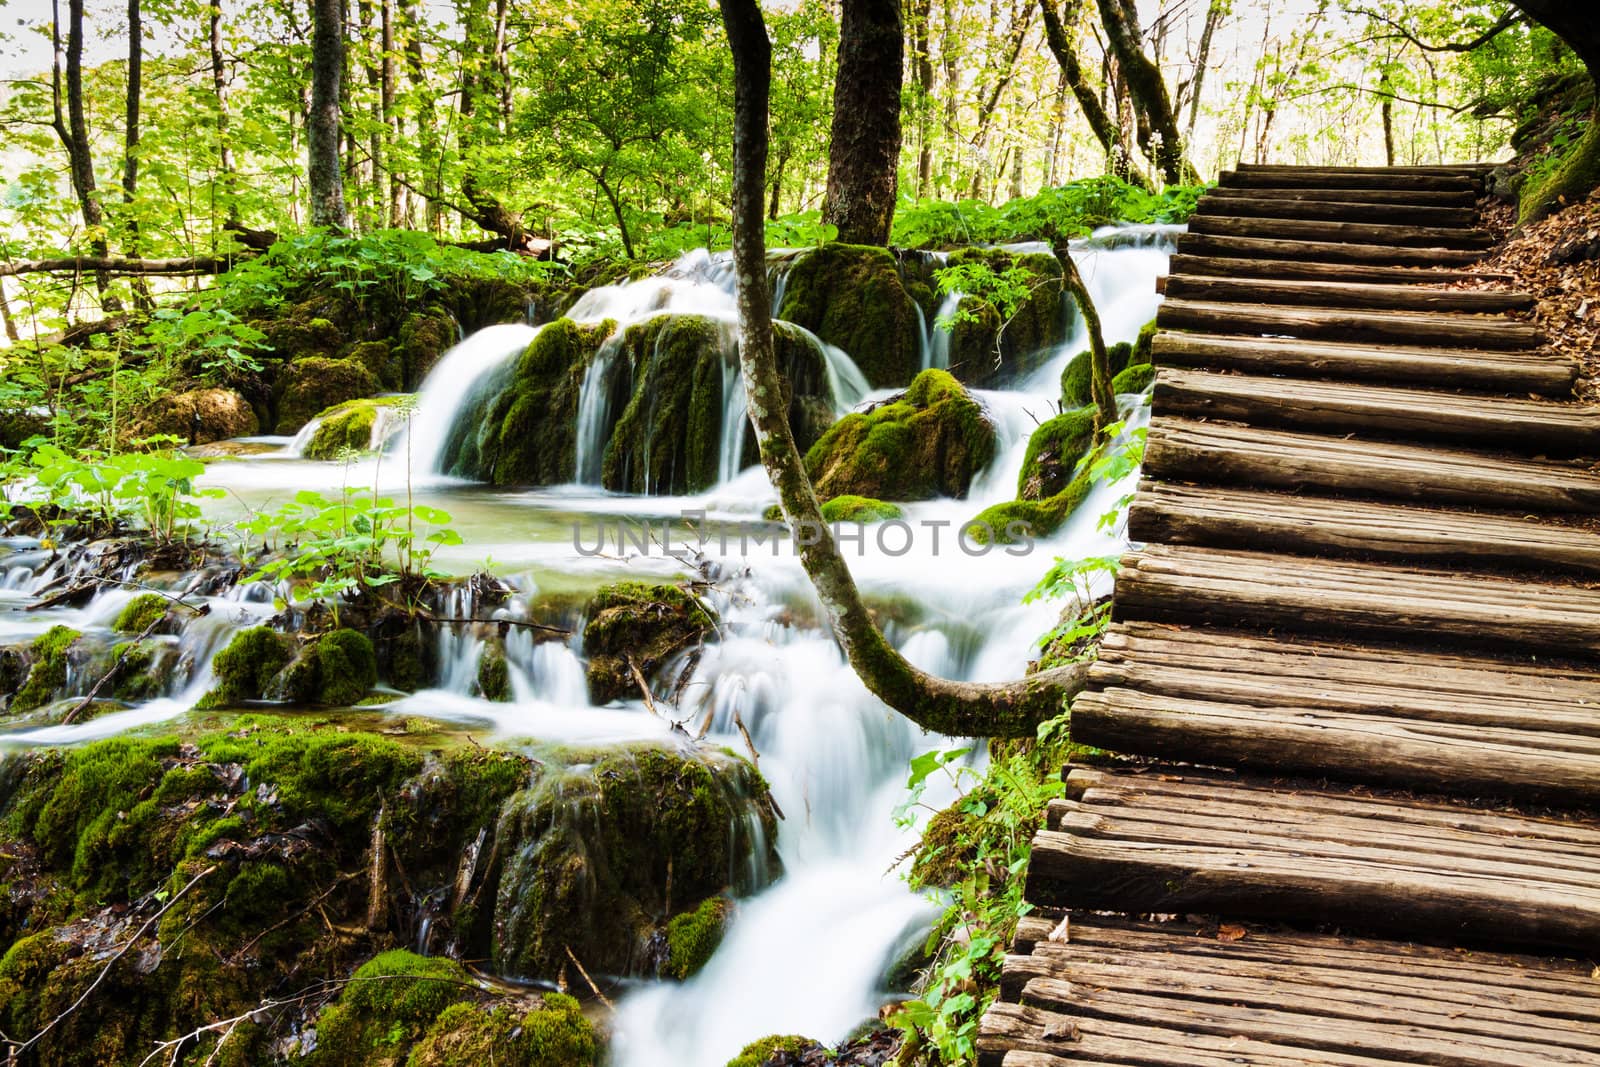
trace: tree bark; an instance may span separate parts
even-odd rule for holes
[[[391,145],[398,141],[398,125],[394,105],[396,90],[396,72],[395,53],[396,45],[394,0],[381,0],[380,15],[380,45],[382,53],[380,65],[380,111],[386,144]],[[405,188],[390,158],[390,170],[388,185],[388,225],[392,228],[401,228],[405,221],[403,200]]]
[[[67,273],[78,274],[91,271],[104,274],[173,276],[189,274],[216,274],[225,272],[234,264],[249,257],[243,255],[220,257],[206,256],[152,259],[107,255],[94,255],[25,260],[0,261],[0,277],[16,276],[35,273]]]
[[[58,0],[53,0],[52,42],[54,49],[53,78],[53,127],[68,156],[70,178],[88,234],[89,245],[93,254],[103,258],[108,252],[103,209],[99,200],[84,109],[82,75],[84,0],[69,0],[67,44],[65,51],[65,103],[63,107],[62,54]],[[110,280],[102,271],[96,274],[96,287],[103,307],[108,311],[120,311],[120,301],[108,292]]]
[[[932,119],[934,76],[935,72],[931,54],[931,0],[911,0],[910,18],[912,37],[912,64],[915,75],[916,97],[915,117],[918,147],[917,182],[916,195],[920,198],[928,195],[932,177]]]
[[[1061,69],[1062,76],[1075,97],[1091,131],[1106,152],[1110,153],[1116,141],[1116,128],[1105,110],[1098,93],[1085,77],[1069,28],[1075,25],[1082,0],[1067,0],[1064,10],[1058,13],[1055,0],[1039,0],[1047,42]]]
[[[1229,0],[1211,0],[1207,10],[1199,43],[1195,70],[1189,85],[1189,112],[1185,132],[1185,144],[1192,140],[1197,120],[1200,101],[1214,33],[1228,7]]]
[[[1554,174],[1535,188],[1523,190],[1519,213],[1522,222],[1537,220],[1585,196],[1600,183],[1600,107],[1591,112],[1589,127],[1583,137],[1576,142]],[[1515,0],[1516,6],[1562,39],[1584,64],[1592,79],[1600,86],[1600,23],[1588,5],[1566,3],[1559,0]]]
[[[417,97],[417,126],[423,172],[419,182],[425,202],[425,224],[428,231],[436,234],[440,231],[441,207],[443,200],[440,139],[436,124],[436,111],[427,76],[421,37],[421,21],[418,11],[420,0],[400,0],[399,12],[406,36],[405,51],[410,80]]]
[[[486,0],[472,0],[464,7],[465,39],[462,44],[462,88],[460,110],[462,125],[459,139],[463,163],[461,189],[470,211],[467,217],[483,229],[504,237],[508,248],[518,247],[524,235],[520,217],[507,209],[480,184],[468,154],[481,131],[500,129],[494,113],[486,117],[482,111],[483,104],[499,109],[501,97],[493,84],[498,82],[501,62],[499,51],[503,41],[490,18]],[[489,42],[488,55],[472,51],[479,40]],[[612,202],[620,220],[620,209]]]
[[[868,688],[887,704],[926,729],[959,736],[1033,736],[1038,723],[1060,715],[1069,696],[1082,689],[1088,670],[1080,666],[1050,670],[1010,684],[955,683],[920,672],[893,648],[874,624],[826,523],[788,424],[784,389],[775,357],[763,224],[763,193],[768,145],[767,125],[771,50],[757,0],[720,0],[723,19],[734,57],[735,92],[733,242],[740,323],[741,370],[762,462],[779,495],[781,508],[801,550],[801,561],[820,598],[833,631],[851,665]]]
[[[897,171],[901,141],[900,101],[903,59],[903,35],[899,0],[844,0],[823,221],[837,226],[839,241],[884,246],[889,240],[897,189]]]
[[[1116,57],[1136,109],[1149,126],[1149,135],[1141,136],[1140,145],[1167,183],[1198,183],[1197,174],[1187,160],[1182,135],[1178,127],[1167,88],[1159,67],[1144,54],[1137,13],[1133,0],[1097,0],[1109,47]]]
[[[126,233],[125,252],[136,259],[140,254],[140,225],[133,206],[137,191],[139,165],[140,115],[142,88],[142,21],[141,0],[128,0],[129,39],[125,112],[125,149],[122,182],[125,203],[130,211],[125,223]],[[134,283],[135,298],[139,305],[148,308],[152,302],[148,284],[141,279]]]
[[[341,0],[313,0],[312,89],[308,128],[308,162],[307,177],[310,194],[310,218],[312,225],[343,229],[348,222],[345,204],[340,156],[341,122],[341,90],[345,57],[343,14]]]
[[[208,9],[208,36],[212,81],[216,112],[215,121],[219,176],[222,193],[225,220],[236,223],[239,219],[235,176],[236,171],[229,127],[228,79],[224,61],[221,30],[222,16],[221,0],[213,0]]]

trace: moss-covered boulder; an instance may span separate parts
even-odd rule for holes
[[[993,460],[996,448],[995,431],[981,407],[949,373],[930,369],[919,374],[907,392],[867,412],[852,413],[839,420],[806,454],[805,465],[819,495],[825,498],[849,495],[892,501],[915,501],[942,497],[964,498],[973,477]]]
[[[19,450],[24,442],[35,437],[49,436],[51,429],[49,420],[39,413],[29,410],[0,410],[0,448]]]
[[[324,410],[317,415],[318,425],[301,452],[306,458],[322,460],[334,459],[345,450],[365,451],[377,449],[404,426],[399,413],[405,397],[376,397],[347,401]]]
[[[208,706],[227,706],[264,698],[275,678],[295,657],[294,645],[289,638],[263,626],[246,629],[234,635],[227,646],[213,658],[212,667],[218,682],[202,701]]]
[[[405,1067],[482,1067],[487,1064],[508,1067],[593,1067],[601,1061],[601,1043],[576,999],[561,993],[546,993],[537,1008],[525,1012],[513,1007],[497,1007],[489,1010],[464,1003],[453,1004],[440,1013],[407,1058]]]
[[[597,704],[639,694],[634,667],[648,680],[675,655],[699,644],[717,633],[717,619],[707,604],[676,586],[628,581],[608,585],[597,591],[587,606],[583,639],[591,697]]]
[[[503,641],[497,637],[485,642],[477,667],[476,678],[478,694],[487,700],[498,702],[510,702],[513,698],[510,670]]]
[[[256,434],[259,430],[258,418],[250,403],[237,391],[221,388],[200,388],[157,399],[136,412],[130,421],[126,437],[133,440],[159,435],[169,435],[183,439],[193,446]]]
[[[773,860],[775,817],[763,782],[748,762],[726,754],[642,746],[571,755],[566,770],[549,769],[539,783],[507,804],[498,823],[496,850],[507,859],[496,897],[494,963],[498,972],[532,978],[552,978],[568,965],[568,948],[591,974],[635,975],[652,973],[660,962],[656,945],[674,910],[695,913],[702,902],[731,889],[746,891],[763,882]]]
[[[363,633],[343,628],[321,635],[297,648],[294,640],[265,626],[240,631],[212,661],[218,683],[201,701],[203,708],[236,706],[245,702],[265,699],[301,704],[351,706],[359,702],[377,682],[377,660],[372,642]]]
[[[269,317],[250,323],[266,335],[266,343],[275,358],[287,362],[310,356],[333,356],[345,342],[345,331],[325,314],[329,309],[326,301],[318,296],[288,307]]]
[[[823,1046],[815,1040],[799,1035],[771,1035],[750,1043],[733,1059],[727,1063],[725,1067],[779,1067],[797,1061],[799,1057],[811,1052],[823,1050]]]
[[[1018,500],[1003,502],[989,507],[964,526],[967,537],[975,544],[1024,544],[1035,538],[1045,537],[1054,532],[1068,519],[1088,495],[1094,485],[1087,473],[1080,475],[1054,495],[1039,500]]]
[[[1120,342],[1108,347],[1107,353],[1115,391],[1139,392],[1143,389],[1116,390],[1115,377],[1131,367],[1151,364],[1152,358],[1151,346],[1157,328],[1153,319],[1141,329],[1134,342]],[[1092,403],[1092,356],[1087,348],[1072,358],[1063,370],[1061,381],[1063,408],[1077,408]]]
[[[733,324],[695,315],[662,315],[630,327],[623,336],[619,370],[632,379],[633,389],[605,447],[601,483],[614,491],[675,494],[703,491],[717,483],[721,455],[724,390],[736,372]]]
[[[417,389],[444,352],[457,343],[459,336],[457,324],[448,313],[442,310],[427,310],[408,314],[398,329],[396,350],[402,366],[403,378],[400,388],[411,390]]]
[[[1065,340],[1070,320],[1062,282],[1062,267],[1049,253],[1014,253],[994,248],[966,248],[950,253],[946,267],[977,263],[998,275],[1015,278],[1031,290],[1009,319],[1003,322],[998,312],[986,302],[966,298],[961,304],[972,320],[955,323],[949,341],[951,373],[966,384],[993,387],[1017,380],[1045,364]]]
[[[898,504],[856,495],[844,495],[827,500],[821,507],[822,517],[829,523],[846,522],[864,525],[902,518],[905,512]],[[775,517],[781,522],[781,512]]]
[[[70,650],[83,635],[78,631],[63,625],[57,625],[37,637],[30,643],[26,657],[29,666],[20,686],[11,697],[7,710],[14,715],[47,705],[67,683]]]
[[[690,977],[703,968],[722,941],[724,929],[732,911],[732,903],[726,897],[709,897],[692,911],[674,917],[668,922],[666,931],[667,957],[661,968],[663,976],[681,980]]]
[[[124,606],[113,622],[112,628],[115,632],[125,634],[138,634],[149,628],[159,626],[167,617],[173,601],[158,593],[144,593],[135,597]]]
[[[1040,501],[1055,496],[1070,483],[1082,458],[1087,454],[1094,442],[1097,410],[1091,406],[1062,413],[1039,425],[1030,438],[1019,477],[1017,497],[1025,501]]]
[[[371,396],[382,390],[378,379],[358,360],[312,356],[299,359],[280,369],[274,387],[277,414],[276,431],[280,434],[294,434],[319,412],[351,400]]]
[[[849,354],[872,386],[884,389],[909,385],[920,366],[921,331],[917,305],[904,286],[894,258],[886,248],[829,243],[807,254],[791,268],[777,317],[803,327]]]
[[[1129,365],[1112,379],[1112,391],[1114,395],[1135,394],[1142,393],[1149,389],[1155,378],[1155,367],[1148,363]]]

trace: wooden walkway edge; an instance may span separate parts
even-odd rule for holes
[[[1063,769],[1067,790],[1035,837],[1026,894],[1036,911],[1021,922],[977,1043],[983,1067],[1154,1067],[1600,1064],[1600,528],[1600,409],[1574,402],[1575,363],[1547,349],[1527,318],[1531,295],[1484,288],[1475,260],[1490,243],[1476,213],[1484,166],[1413,168],[1240,167],[1203,198],[1164,281],[1145,478],[1130,509],[1130,550],[1118,576],[1112,625],[1071,716],[1075,741],[1136,759]]]

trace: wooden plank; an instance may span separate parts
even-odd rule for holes
[[[1456,175],[1479,178],[1495,169],[1499,164],[1483,161],[1431,164],[1385,165],[1312,165],[1241,162],[1237,166],[1238,170],[1246,172],[1264,172],[1381,175],[1396,177],[1431,174]]]
[[[1203,195],[1197,203],[1195,216],[1343,221],[1390,224],[1419,225],[1449,229],[1474,227],[1478,220],[1478,212],[1472,207],[1406,204],[1388,204],[1330,199],[1301,200],[1270,197],[1243,198],[1239,197],[1215,198]]]
[[[1358,244],[1338,242],[1254,237],[1231,237],[1190,231],[1179,237],[1176,250],[1181,253],[1296,261],[1312,263],[1322,262],[1365,265],[1407,265],[1425,267],[1470,265],[1482,259],[1481,252],[1457,249],[1412,248],[1389,244]]]
[[[1445,637],[1476,645],[1512,645],[1585,656],[1600,655],[1600,597],[1588,589],[1446,572],[1405,569],[1350,561],[1296,559],[1290,568],[1273,555],[1179,546],[1153,545],[1124,557],[1116,582],[1116,617],[1189,622],[1210,621],[1323,635],[1376,634],[1398,639],[1425,637],[1433,642]]]
[[[1600,455],[1600,409],[1590,406],[1521,398],[1483,398],[1440,392],[1373,385],[1299,380],[1163,368],[1155,380],[1154,405],[1164,415],[1220,419],[1338,433],[1362,433],[1424,441],[1450,441],[1532,455]]]
[[[1295,240],[1370,245],[1392,245],[1411,248],[1469,250],[1485,250],[1493,245],[1494,239],[1487,231],[1476,229],[1270,218],[1263,219],[1196,215],[1188,221],[1188,232],[1221,236]]]
[[[1529,294],[1509,291],[1458,289],[1342,281],[1298,280],[1266,280],[1181,273],[1174,269],[1166,281],[1165,292],[1170,297],[1190,300],[1323,307],[1493,314],[1531,309],[1536,301]]]
[[[1476,193],[1478,184],[1474,177],[1443,174],[1420,174],[1398,178],[1394,175],[1319,171],[1258,171],[1246,169],[1221,172],[1218,184],[1224,187],[1406,190],[1411,191],[1443,191]]]
[[[1339,499],[1294,496],[1238,489],[1220,489],[1145,482],[1131,507],[1129,533],[1135,541],[1280,550],[1298,554],[1349,555],[1400,560],[1486,564],[1509,568],[1600,574],[1600,534],[1590,529],[1530,520]]]
[[[1437,564],[1467,563],[1475,566],[1600,576],[1600,534],[1593,530],[1530,520],[1341,499],[1295,496],[1233,488],[1225,489],[1144,482],[1131,505],[1128,531],[1133,541],[1280,551],[1296,554],[1346,556]]]
[[[1539,352],[1497,352],[1464,349],[1381,345],[1169,331],[1161,331],[1154,338],[1152,352],[1157,366],[1233,369],[1250,372],[1431,385],[1443,387],[1530,393],[1562,398],[1570,397],[1578,372],[1577,362]]]
[[[1387,189],[1260,187],[1238,187],[1216,186],[1206,191],[1205,198],[1224,200],[1269,198],[1277,200],[1302,202],[1335,201],[1374,204],[1388,204],[1463,207],[1475,207],[1478,197],[1471,191]]]
[[[1509,280],[1509,276],[1486,272],[1459,269],[1306,262],[1277,259],[1259,259],[1241,256],[1204,256],[1179,253],[1170,257],[1168,271],[1174,276],[1182,274],[1234,278],[1267,278],[1277,280],[1311,280],[1435,286],[1452,283],[1476,283],[1482,280]]]
[[[1600,514],[1600,477],[1582,465],[1527,460],[1412,445],[1364,441],[1272,429],[1197,422],[1173,417],[1158,417],[1150,424],[1144,469],[1148,477],[1218,483],[1240,483],[1257,488],[1324,491],[1370,497],[1509,510]]]
[[[1454,348],[1479,348],[1499,350],[1527,350],[1541,344],[1541,333],[1530,324],[1495,317],[1419,312],[1367,311],[1314,307],[1288,307],[1259,304],[1221,303],[1170,298],[1162,302],[1157,314],[1157,324],[1164,329],[1180,329],[1211,333],[1255,335],[1268,334],[1305,339],[1407,344],[1435,343]]]

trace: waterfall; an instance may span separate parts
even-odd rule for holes
[[[950,366],[950,353],[952,329],[941,326],[955,314],[965,294],[954,290],[943,297],[931,323],[926,318],[919,306],[918,313],[923,326],[923,339],[921,347],[921,368],[948,370]]]
[[[420,388],[417,406],[406,430],[391,448],[400,455],[409,454],[415,470],[428,473],[447,473],[441,469],[451,434],[463,409],[489,377],[506,366],[530,345],[539,328],[518,324],[500,324],[479,330],[449,350],[432,369]]]
[[[622,343],[622,335],[620,331],[601,345],[586,371],[580,391],[576,432],[576,479],[580,484],[600,485],[605,446],[611,430],[611,371]]]
[[[736,352],[726,354],[723,363],[722,388],[723,405],[719,451],[719,483],[729,483],[743,468],[743,457],[748,401],[741,374],[741,369]]]

